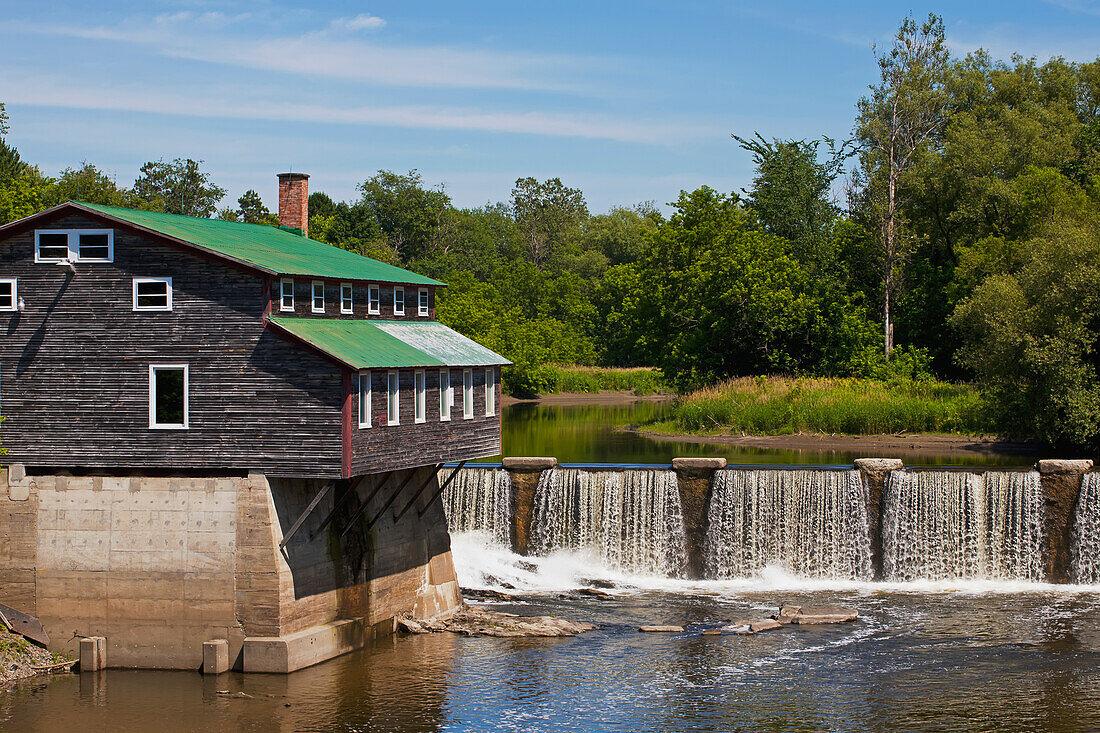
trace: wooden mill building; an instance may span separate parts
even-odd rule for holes
[[[435,321],[435,300],[443,282],[308,239],[308,175],[283,173],[280,177],[280,227],[257,225],[70,202],[0,228],[0,438],[10,464],[0,502],[0,602],[42,618],[48,630],[104,639],[111,666],[189,667],[201,660],[203,641],[224,640],[233,665],[259,671],[288,671],[356,647],[373,634],[392,629],[395,616],[444,614],[460,602],[438,494],[450,473],[442,465],[500,453],[500,369],[508,360]]]

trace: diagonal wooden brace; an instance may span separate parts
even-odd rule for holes
[[[405,479],[391,495],[377,515],[368,521],[367,526],[368,530],[372,528],[392,504],[403,490],[411,481],[415,475],[416,469],[414,468],[409,471],[409,475]]]
[[[363,476],[354,486],[350,486],[344,494],[335,500],[332,509],[322,522],[320,526],[310,534],[310,540],[314,539],[321,534],[332,521],[341,507],[351,496],[355,495],[359,485],[367,476]]]
[[[295,521],[279,544],[279,548],[281,551],[297,532],[308,517],[312,513],[323,498],[332,490],[335,485],[335,481],[328,481],[322,488],[299,517]]]
[[[443,492],[456,476],[460,470],[464,467],[467,462],[468,461],[464,460],[458,464],[444,483],[440,486],[438,490],[427,502],[422,510],[418,510],[418,517],[422,517],[425,511],[441,496]]]
[[[340,533],[341,538],[345,537],[360,515],[367,510],[371,501],[384,486],[394,472],[392,470],[383,474],[381,478],[363,501],[356,507],[344,528]]]
[[[416,501],[420,497],[431,481],[437,477],[439,472],[442,468],[444,464],[437,464],[432,473],[422,484],[407,504],[403,507],[394,520],[394,523],[398,522],[401,518],[412,506]]]

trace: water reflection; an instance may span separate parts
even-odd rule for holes
[[[511,456],[555,456],[562,463],[668,463],[676,456],[704,456],[726,457],[731,464],[848,465],[856,458],[865,457],[866,451],[783,450],[691,443],[652,439],[618,429],[624,426],[635,426],[670,417],[672,408],[669,402],[639,400],[628,404],[600,405],[564,405],[521,403],[505,406],[502,411],[503,429],[502,439],[504,454]],[[947,455],[916,450],[890,451],[890,457],[902,458],[908,465],[1032,465],[1038,456],[1030,454],[994,454],[960,450]]]

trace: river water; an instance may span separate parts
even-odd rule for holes
[[[441,731],[640,731],[831,730],[1080,731],[1100,729],[1100,586],[1065,586],[979,579],[897,582],[799,578],[767,565],[749,577],[695,582],[610,568],[604,557],[565,548],[535,559],[516,556],[489,533],[461,532],[453,537],[454,558],[463,587],[508,593],[509,601],[490,603],[496,609],[528,615],[551,614],[599,624],[596,631],[566,639],[496,639],[437,634],[382,639],[366,649],[287,676],[113,670],[25,682],[0,692],[0,730],[9,731]],[[560,407],[551,420],[505,415],[505,448],[508,453],[557,455],[564,460],[665,462],[688,446],[656,447],[612,431],[620,420],[599,407],[592,419],[570,420]],[[700,632],[740,619],[766,617],[782,603],[845,605],[861,612],[854,623],[820,627],[789,627],[752,636],[705,636]],[[636,629],[643,624],[681,624],[683,633],[645,635]],[[582,597],[573,592],[582,585],[607,588],[611,598]],[[821,456],[805,462],[840,463],[851,459]]]

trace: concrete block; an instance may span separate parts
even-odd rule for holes
[[[8,498],[12,501],[20,502],[28,500],[30,495],[30,486],[29,482],[21,482],[17,483],[9,483],[8,492]]]
[[[13,464],[15,463],[9,465],[8,472],[8,479],[9,483],[22,483],[26,477],[26,472],[24,464]]]
[[[1037,468],[1039,472],[1043,474],[1066,473],[1085,473],[1091,470],[1093,466],[1093,460],[1074,460],[1052,459],[1045,459],[1038,461]]]
[[[504,457],[502,461],[503,468],[508,470],[525,472],[532,471],[539,471],[551,468],[557,465],[558,461],[555,457]]]
[[[680,457],[672,459],[672,468],[677,471],[702,471],[721,470],[727,466],[727,459],[720,457],[715,458],[699,457]]]
[[[96,637],[86,637],[81,639],[79,645],[79,664],[81,672],[95,672],[106,668],[106,637],[98,636]]]
[[[886,473],[892,471],[904,469],[904,463],[901,459],[881,458],[860,458],[854,460],[854,467],[859,470],[868,473]]]
[[[230,666],[229,657],[229,647],[228,640],[224,639],[216,639],[203,642],[203,674],[221,674],[228,671]]]
[[[361,618],[340,620],[330,623],[312,627],[296,633],[277,637],[248,637],[243,641],[243,668],[244,672],[289,673],[361,648],[369,638]]]

